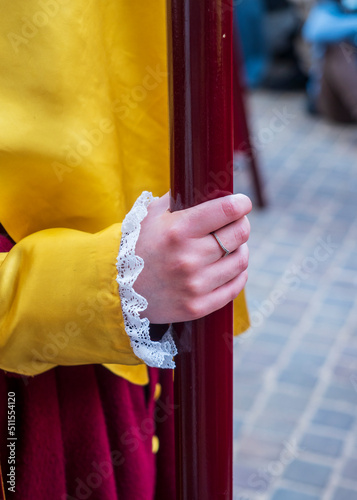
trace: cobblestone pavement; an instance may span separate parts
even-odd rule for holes
[[[255,209],[250,217],[252,232],[250,243],[250,271],[247,294],[253,325],[249,332],[235,340],[234,439],[234,500],[357,500],[357,174],[357,127],[332,125],[306,114],[304,97],[300,94],[275,94],[256,92],[250,99],[252,130],[269,202],[268,208],[262,211]],[[254,195],[250,186],[248,172],[241,166],[235,175],[236,189]]]

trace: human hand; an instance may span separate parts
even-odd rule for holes
[[[148,307],[142,314],[152,323],[162,324],[194,320],[205,316],[221,308],[238,296],[247,281],[248,253],[247,241],[250,233],[250,225],[246,216],[252,208],[251,200],[244,195],[231,195],[209,201],[188,209],[171,213],[167,209],[169,205],[169,194],[152,202],[148,208],[148,214],[142,222],[135,253],[144,259],[144,267],[134,284],[135,291],[147,299]],[[214,230],[222,243],[231,253],[224,258],[224,252],[212,234]]]

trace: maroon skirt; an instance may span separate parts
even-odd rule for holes
[[[175,500],[174,442],[173,376],[171,370],[149,369],[150,384],[144,387],[133,384],[115,375],[100,364],[69,367],[57,367],[34,377],[27,377],[6,373],[0,370],[0,461],[6,499],[31,500]],[[0,251],[8,251],[12,246],[8,239],[0,235]],[[159,439],[159,450],[155,455],[152,448],[154,434]],[[159,382],[162,388],[161,396],[155,400],[155,387]],[[15,431],[12,437],[8,431],[13,429],[12,407],[15,413]]]

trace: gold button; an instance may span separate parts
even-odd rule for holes
[[[155,455],[158,452],[159,448],[159,440],[157,436],[155,434],[152,439],[152,451]]]
[[[158,400],[160,396],[162,391],[162,387],[161,384],[157,383],[155,386],[154,396],[154,400],[156,401]]]

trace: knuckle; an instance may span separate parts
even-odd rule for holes
[[[176,224],[172,224],[167,230],[166,233],[166,237],[169,248],[170,247],[174,246],[175,247],[180,243],[181,243],[183,235],[183,232],[179,224],[175,223]]]
[[[250,233],[250,224],[247,218],[245,217],[239,224],[237,228],[235,233],[236,243],[239,245],[248,241]]]
[[[253,206],[251,199],[247,196],[245,195],[241,195],[244,197],[247,207],[247,213],[248,213],[252,210]]]
[[[236,299],[245,286],[248,278],[248,274],[247,271],[244,271],[241,275],[239,281],[238,279],[234,287],[232,287],[231,294],[231,300],[232,300]]]
[[[250,235],[251,229],[250,221],[249,220],[247,216],[245,216],[243,220],[245,233],[248,241]]]
[[[172,262],[172,270],[174,274],[177,278],[185,279],[189,278],[189,277],[191,273],[191,265],[189,261],[185,256],[181,255],[177,256],[174,262]]]
[[[223,212],[226,217],[230,219],[238,216],[239,210],[237,205],[232,198],[232,196],[228,196],[222,200],[222,204],[221,207]]]
[[[186,287],[186,291],[189,297],[195,297],[199,296],[202,288],[200,283],[199,280],[191,278],[192,279],[187,280]]]
[[[247,246],[246,245],[241,249],[241,253],[239,261],[239,266],[242,271],[244,271],[248,268],[249,262],[249,250]]]
[[[202,307],[199,301],[197,300],[189,300],[187,303],[185,308],[185,312],[188,318],[188,320],[195,320],[200,318],[204,316],[205,315]]]
[[[180,281],[182,284],[183,288],[187,288],[190,289],[195,287],[195,276],[197,276],[197,265],[195,260],[191,253],[180,251],[176,254],[175,259],[172,259],[171,267],[175,275]]]
[[[237,290],[239,289],[232,289],[231,293],[230,294],[230,301],[231,301],[235,300],[238,296],[240,292],[240,291]]]

